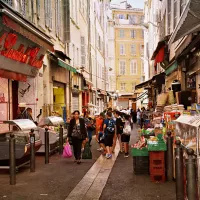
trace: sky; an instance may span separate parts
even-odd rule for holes
[[[144,0],[127,0],[128,3],[132,5],[133,8],[142,8],[143,10],[144,6]],[[111,3],[118,4],[119,4],[121,0],[112,0]]]

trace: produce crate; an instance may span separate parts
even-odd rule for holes
[[[147,156],[135,156],[137,157],[133,157],[133,168],[134,174],[138,175],[141,174],[149,174],[149,157]]]
[[[159,174],[165,174],[165,167],[161,166],[150,166],[150,175]]]
[[[133,148],[131,150],[132,157],[133,155],[134,157],[137,156],[148,156],[149,154],[148,149],[145,147],[141,149]]]
[[[161,160],[165,159],[165,152],[163,151],[157,151],[153,152],[154,151],[150,152],[149,153],[150,160],[156,159],[157,160]]]
[[[150,175],[152,183],[153,182],[165,182],[166,181],[166,177],[164,172],[163,174],[156,174]]]
[[[148,151],[167,151],[167,147],[165,142],[156,141],[156,142],[152,144],[148,143],[147,144]]]

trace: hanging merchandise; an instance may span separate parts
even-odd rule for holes
[[[168,99],[168,93],[161,93],[161,94],[157,96],[157,105],[165,106]]]
[[[168,104],[170,105],[175,103],[175,100],[174,95],[172,90],[168,92]]]

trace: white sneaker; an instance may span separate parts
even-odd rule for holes
[[[102,151],[103,149],[101,146],[98,150],[97,148],[97,151]]]

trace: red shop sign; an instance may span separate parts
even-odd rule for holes
[[[44,55],[41,55],[38,59],[37,57],[40,50],[40,48],[38,47],[31,48],[29,47],[25,48],[23,44],[20,44],[17,50],[13,48],[17,41],[18,37],[16,34],[12,33],[7,33],[7,32],[0,36],[0,44],[3,40],[4,41],[3,50],[0,50],[0,55],[2,55],[3,56],[19,62],[27,64],[33,67],[40,68],[42,67],[43,63]]]

